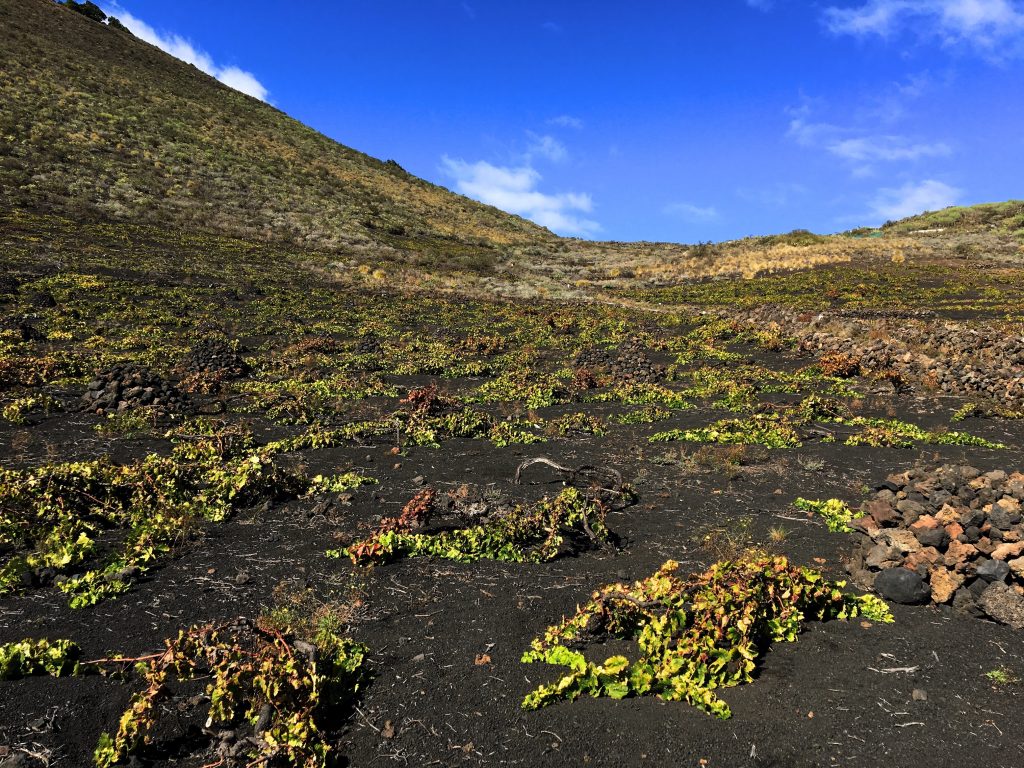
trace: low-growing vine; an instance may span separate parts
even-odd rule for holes
[[[80,646],[69,640],[27,640],[0,646],[0,680],[46,674],[57,677],[89,673],[123,672],[134,663],[143,687],[134,694],[114,733],[102,733],[94,757],[97,768],[122,765],[152,743],[157,724],[173,711],[178,718],[206,704],[204,732],[217,739],[210,744],[221,765],[236,764],[314,768],[332,766],[333,749],[323,734],[346,708],[350,707],[368,679],[367,647],[335,632],[323,629],[307,640],[298,638],[288,627],[279,628],[241,618],[219,625],[194,626],[165,641],[163,651],[139,657],[112,657],[83,662]],[[195,680],[206,680],[205,696],[182,698],[177,707],[170,709],[161,703],[174,694],[174,684]]]
[[[81,649],[76,643],[64,639],[50,640],[45,639],[26,639],[0,646],[0,680],[8,680],[39,675],[47,675],[58,677],[78,674],[81,668]]]
[[[136,693],[113,734],[102,734],[94,756],[97,768],[116,766],[150,743],[155,726],[164,712],[158,702],[168,694],[172,681],[207,679],[206,698],[209,702],[205,729],[233,733],[232,753],[247,756],[249,765],[279,765],[297,768],[326,768],[334,751],[323,735],[331,711],[351,703],[365,681],[367,648],[351,639],[323,631],[308,643],[274,630],[268,631],[244,618],[225,624],[194,627],[167,641],[163,652],[138,660],[144,688]]]
[[[679,564],[669,560],[655,574],[632,585],[616,584],[598,589],[587,604],[535,640],[521,660],[526,663],[542,662],[568,668],[568,672],[553,684],[542,685],[524,698],[523,709],[536,709],[556,702],[585,696],[617,698],[653,694],[667,700],[681,700],[724,719],[731,715],[728,705],[714,691],[752,681],[756,663],[772,642],[794,641],[806,621],[860,616],[885,623],[894,620],[884,602],[870,595],[855,596],[842,593],[843,582],[829,582],[818,572],[791,564],[784,558],[749,552],[738,559],[719,562],[701,574],[683,580],[677,574]],[[588,659],[582,651],[588,644],[610,638],[637,642],[636,661],[617,654],[598,664]]]
[[[71,607],[90,606],[129,589],[132,582],[164,559],[207,524],[223,522],[240,509],[262,501],[296,497],[304,493],[343,491],[372,480],[353,474],[309,479],[284,469],[274,458],[281,446],[255,446],[249,433],[226,429],[211,435],[175,436],[179,442],[168,456],[153,454],[123,466],[104,458],[93,461],[52,464],[28,471],[0,470],[0,544],[15,551],[0,567],[0,595],[31,587],[53,585],[70,596]]]
[[[371,536],[344,549],[327,552],[332,557],[348,556],[356,564],[383,563],[407,557],[433,557],[462,562],[470,562],[487,559],[515,562],[541,562],[553,559],[559,555],[567,538],[597,544],[610,541],[611,535],[606,525],[607,502],[569,486],[553,499],[546,498],[531,506],[518,505],[509,511],[497,512],[477,525],[434,532],[423,532],[433,513],[434,491],[426,488],[410,501],[398,518],[384,518]]]
[[[865,512],[852,510],[846,503],[838,499],[818,500],[810,500],[798,497],[794,502],[794,506],[798,509],[818,516],[823,520],[827,528],[833,532],[851,532],[850,522],[863,516]]]
[[[758,415],[745,420],[735,419],[725,419],[706,427],[685,430],[677,429],[657,433],[648,439],[652,442],[684,441],[691,442],[733,444],[757,444],[772,448],[793,448],[802,445],[800,434],[789,423],[772,415]]]

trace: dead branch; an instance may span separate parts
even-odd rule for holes
[[[542,464],[550,467],[563,476],[563,481],[574,486],[579,479],[585,479],[587,484],[610,490],[617,493],[621,491],[623,483],[621,473],[614,469],[587,465],[574,469],[557,463],[544,457],[536,457],[525,460],[517,467],[514,478],[515,484],[520,484],[523,471],[529,467],[538,464]]]

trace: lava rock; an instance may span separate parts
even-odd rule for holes
[[[1005,582],[1010,574],[1010,567],[1005,561],[989,559],[983,561],[976,566],[976,574],[979,578],[989,582]]]
[[[934,547],[937,549],[945,549],[950,540],[949,535],[945,528],[937,527],[935,528],[920,528],[914,531],[917,541],[924,547]]]
[[[923,578],[917,574],[901,567],[882,570],[875,578],[874,587],[883,597],[897,603],[912,605],[923,604],[929,602],[931,593]]]
[[[163,380],[147,369],[130,363],[115,366],[97,374],[80,399],[82,410],[99,414],[122,412],[131,408],[154,407],[162,413],[169,413],[180,409],[185,403],[184,395],[171,384]]]
[[[978,601],[981,607],[987,615],[997,621],[1008,625],[1015,629],[1024,629],[1024,598],[1011,587],[1003,583],[995,582],[987,587]]]
[[[234,345],[226,338],[218,337],[206,337],[194,344],[184,362],[183,366],[186,371],[194,373],[220,374],[225,378],[238,378],[247,374],[250,370],[248,365],[240,355],[241,348]]]
[[[967,588],[961,588],[956,591],[953,598],[952,607],[955,612],[976,618],[983,618],[985,613],[978,604],[975,596],[971,590]]]

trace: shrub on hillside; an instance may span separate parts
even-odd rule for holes
[[[68,0],[65,4],[68,8],[77,12],[97,22],[102,23],[107,20],[107,15],[94,3],[89,0],[81,3],[72,0]]]

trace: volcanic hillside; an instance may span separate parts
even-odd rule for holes
[[[488,248],[506,244],[546,243],[555,237],[540,227],[411,176],[394,162],[383,162],[330,140],[271,106],[229,88],[208,75],[121,30],[91,20],[47,0],[1,0],[4,22],[0,37],[0,203],[85,216],[187,227],[258,239],[287,240],[320,250],[387,242],[402,247],[405,240],[439,241]]]

